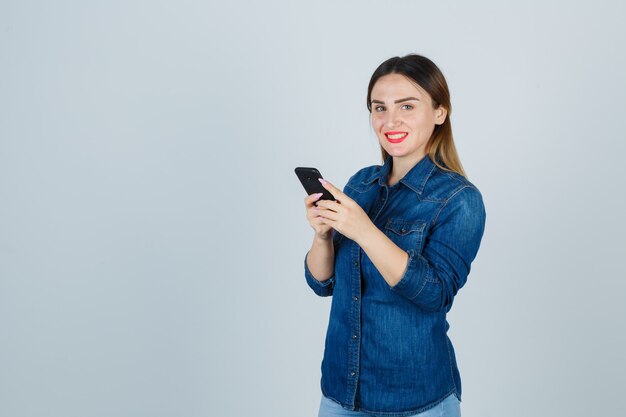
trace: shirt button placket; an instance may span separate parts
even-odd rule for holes
[[[361,304],[359,299],[361,290],[361,280],[362,280],[359,260],[362,258],[362,250],[355,242],[352,248],[352,263],[353,265],[351,277],[351,281],[352,303],[350,307],[351,315],[351,329],[347,336],[349,341],[349,349],[350,353],[349,358],[348,369],[348,402],[354,404],[358,388],[358,381],[360,354],[360,326]]]

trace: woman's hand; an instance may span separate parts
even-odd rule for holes
[[[332,194],[336,201],[328,200],[319,200],[316,207],[311,210],[318,216],[320,224],[330,226],[348,238],[358,243],[361,237],[366,235],[368,231],[371,227],[375,227],[371,220],[359,204],[329,182],[321,179],[324,188]]]
[[[315,231],[317,237],[323,240],[328,240],[332,239],[334,233],[332,227],[324,223],[322,218],[318,214],[315,210],[315,202],[321,197],[322,193],[317,194],[312,194],[306,197],[305,197],[304,201],[307,213],[306,216],[311,226]]]

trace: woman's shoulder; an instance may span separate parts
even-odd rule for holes
[[[424,192],[424,197],[433,199],[446,201],[457,195],[464,195],[477,197],[482,199],[481,193],[477,186],[466,177],[456,172],[447,170],[435,165],[430,177],[425,185]]]

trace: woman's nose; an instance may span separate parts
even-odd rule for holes
[[[402,123],[398,113],[394,112],[389,112],[388,115],[387,121],[387,125],[390,127],[395,127]]]

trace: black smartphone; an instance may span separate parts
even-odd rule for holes
[[[335,199],[329,191],[325,189],[321,183],[320,184],[319,178],[323,178],[320,173],[316,168],[308,167],[296,167],[295,172],[306,191],[308,195],[322,192],[324,194],[314,203],[317,207],[317,201],[324,199],[335,201]]]

